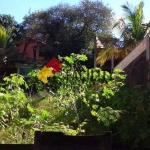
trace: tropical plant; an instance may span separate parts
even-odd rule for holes
[[[116,91],[118,91],[123,84],[125,77],[118,72],[117,71],[112,74],[101,70],[100,68],[87,69],[86,67],[81,65],[80,62],[84,61],[88,58],[84,55],[71,54],[71,56],[69,57],[60,58],[63,62],[62,74],[57,74],[52,78],[49,79],[49,88],[54,94],[54,98],[56,103],[55,107],[58,109],[59,108],[62,113],[56,119],[56,121],[59,120],[65,124],[70,126],[71,125],[74,130],[80,129],[78,134],[88,134],[101,133],[112,123],[116,121],[119,117],[120,110],[117,110],[107,105],[108,101],[114,96]]]
[[[6,44],[7,39],[7,35],[6,31],[4,27],[0,25],[0,62],[1,64],[4,60],[5,52],[4,53],[4,48]]]
[[[121,59],[125,57],[136,45],[138,42],[144,38],[144,34],[146,33],[146,27],[142,25],[143,21],[143,11],[144,3],[141,1],[133,10],[132,6],[131,8],[128,2],[127,3],[126,5],[122,5],[122,7],[125,13],[125,19],[121,18],[114,24],[113,28],[117,28],[119,30],[121,37],[119,38],[123,39],[124,45],[123,47],[116,47],[116,43],[115,45],[112,45],[99,53],[97,59],[97,63],[101,65],[103,65],[107,60],[114,59]]]
[[[4,27],[0,25],[0,48],[4,48],[6,43],[7,38],[7,34],[6,31]]]
[[[145,32],[145,27],[141,24],[143,24],[144,14],[143,16],[143,11],[144,3],[141,1],[138,5],[138,6],[133,9],[132,6],[131,8],[128,2],[126,5],[122,5],[122,7],[125,13],[125,19],[121,18],[119,22],[115,24],[114,28],[115,27],[118,26],[121,31],[122,32],[121,35],[123,38],[128,40],[129,39],[133,39],[136,43],[140,41],[142,39],[143,39]],[[122,25],[119,24],[122,23]]]
[[[13,19],[15,18],[9,15],[3,14],[4,15],[0,15],[0,25],[5,29],[7,37],[5,43],[5,45],[3,47],[5,50],[10,47],[10,42],[11,44],[13,40],[12,37],[13,39],[13,34],[18,32],[16,31],[17,29],[19,33],[19,27],[16,25],[18,25],[16,21]]]
[[[109,60],[113,60],[113,61],[118,59],[119,60],[123,59],[129,52],[130,50],[130,48],[125,48],[125,49],[122,47],[116,46],[116,44],[112,45],[104,49],[99,52],[97,58],[96,57],[97,64],[101,65],[102,67],[106,61]]]
[[[0,99],[1,103],[0,108],[0,143],[33,143],[34,130],[49,131],[60,131],[70,135],[99,134],[107,130],[112,130],[115,142],[121,142],[130,147],[135,147],[146,148],[150,147],[149,143],[150,131],[149,125],[150,121],[149,117],[150,109],[149,101],[150,89],[141,90],[141,87],[127,88],[124,85],[125,76],[121,70],[114,70],[112,74],[106,71],[103,71],[99,68],[88,69],[84,66],[80,64],[88,58],[84,55],[71,54],[71,56],[61,57],[59,58],[62,63],[62,73],[56,73],[54,77],[48,79],[48,83],[44,85],[38,79],[36,76],[37,71],[31,72],[28,77],[33,77],[28,82],[31,87],[35,84],[39,89],[43,86],[45,90],[42,94],[46,93],[46,97],[36,97],[28,100],[23,89],[26,85],[23,77],[19,75],[14,74],[9,77],[5,77],[3,82],[0,85]]]
[[[88,59],[85,55],[79,55],[73,54],[69,57],[67,56],[61,59],[63,63],[62,73],[57,73],[53,78],[49,78],[49,83],[46,85],[44,85],[47,97],[44,96],[44,100],[38,96],[38,98],[34,100],[31,99],[29,100],[23,89],[27,86],[22,76],[13,73],[10,77],[5,77],[0,87],[0,100],[2,104],[0,108],[0,134],[2,135],[1,142],[4,143],[29,143],[33,142],[33,136],[35,130],[50,131],[60,131],[70,135],[87,134],[102,133],[104,128],[111,123],[116,122],[120,115],[120,110],[115,110],[107,105],[106,103],[123,84],[122,84],[120,76],[117,72],[112,75],[107,72],[104,72],[98,68],[92,69],[88,69],[84,66],[79,63]],[[35,81],[38,88],[41,89],[41,84],[36,77],[36,71],[29,74],[31,79],[28,83],[32,87]],[[98,127],[100,124],[104,124],[103,128]],[[91,128],[91,123],[95,123],[95,125]],[[46,98],[47,100],[43,106],[43,104]]]
[[[0,64],[8,63],[10,61],[15,58],[15,56],[19,54],[19,52],[17,48],[21,43],[22,42],[25,35],[23,34],[25,33],[24,26],[21,24],[17,24],[17,23],[12,16],[3,14],[5,15],[0,15],[0,26],[1,34],[0,34],[2,40],[0,40],[0,48],[4,48],[0,50],[1,55],[0,56]]]

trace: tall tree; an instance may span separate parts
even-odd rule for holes
[[[143,11],[144,3],[142,1],[138,4],[139,5],[134,7],[136,8],[132,8],[128,2],[127,3],[126,5],[122,5],[122,7],[125,13],[125,19],[123,19],[121,20],[123,25],[122,26],[118,25],[119,29],[121,29],[122,33],[122,37],[125,39],[133,39],[136,43],[143,39],[145,32],[145,27],[141,24],[143,24],[144,14],[143,16]]]
[[[54,7],[50,7],[49,9],[32,13],[27,16],[25,16],[24,21],[24,23],[26,27],[28,32],[28,36],[43,40],[45,42],[49,44],[49,49],[56,55],[60,54],[61,55],[68,55],[73,52],[76,53],[80,52],[80,50],[84,48],[88,48],[89,44],[94,38],[95,33],[99,33],[102,35],[108,35],[108,37],[111,33],[110,28],[112,13],[111,9],[107,6],[105,6],[103,2],[99,1],[82,0],[78,5],[71,6],[67,4],[60,4]]]

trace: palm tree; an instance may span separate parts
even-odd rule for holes
[[[113,28],[117,28],[120,32],[121,34],[121,38],[122,38],[124,42],[124,47],[122,48],[114,46],[116,45],[111,45],[111,46],[104,50],[99,53],[97,59],[97,63],[101,65],[101,66],[108,60],[119,59],[117,58],[121,59],[125,57],[133,48],[139,41],[143,39],[146,29],[142,24],[143,20],[143,9],[144,3],[141,1],[138,5],[138,6],[133,9],[130,6],[128,2],[127,3],[126,5],[122,5],[122,7],[125,13],[125,19],[121,18],[114,24]],[[112,68],[113,70],[113,67]]]
[[[14,18],[9,15],[0,15],[0,67],[9,62],[10,61],[11,66],[11,60],[14,60],[17,55],[20,54],[17,48],[21,43],[24,36],[23,32],[24,33],[25,33],[24,26],[21,24],[17,24],[17,23],[14,19]]]
[[[7,40],[7,35],[6,31],[4,27],[0,25],[0,65],[2,61],[3,61],[4,57],[5,54],[3,53],[5,53],[4,50],[5,45]]]
[[[124,25],[124,27],[122,29],[122,37],[128,39],[133,39],[136,43],[143,39],[145,32],[145,27],[142,25],[144,17],[143,15],[143,11],[144,3],[141,1],[138,5],[138,6],[133,9],[131,8],[130,7],[129,3],[126,4],[128,5],[122,5],[122,7],[125,13],[125,18],[124,20],[122,19],[121,20]],[[115,24],[115,25],[116,26],[118,23]],[[125,20],[126,20],[126,22],[124,21]]]
[[[0,25],[0,48],[4,48],[6,43],[7,38],[7,34],[6,31],[4,27]]]

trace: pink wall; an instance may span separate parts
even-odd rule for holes
[[[33,46],[34,46],[32,43],[28,45],[25,51],[25,53],[24,57],[27,58],[25,57],[30,58],[34,58],[33,50]],[[25,43],[21,44],[23,45],[20,45],[19,50],[20,48],[21,52],[23,52],[25,45]]]
[[[37,46],[36,53],[36,60],[44,60],[44,58],[39,56],[39,52],[40,46],[43,46],[44,48],[44,44],[42,44],[39,42],[33,42],[35,43],[31,42],[33,43],[28,44],[28,46],[27,46],[25,51],[24,58],[29,58],[33,59],[34,57],[33,47],[36,46]],[[24,51],[25,43],[21,44],[23,45],[20,45],[19,49],[23,52]]]

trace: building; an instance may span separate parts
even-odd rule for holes
[[[47,51],[47,44],[37,40],[33,39],[25,39],[22,44],[17,48],[17,55],[11,59],[7,65],[3,64],[4,65],[0,66],[0,76],[6,76],[11,74],[12,73],[18,73],[25,76],[32,70],[35,68],[41,67],[46,61],[43,54],[44,53]]]
[[[149,84],[150,78],[150,40],[149,36],[146,36],[127,56],[117,65],[116,66],[114,69],[119,69],[124,70],[127,75],[127,77],[126,82],[127,86],[131,87],[137,85],[139,85],[144,88]]]

